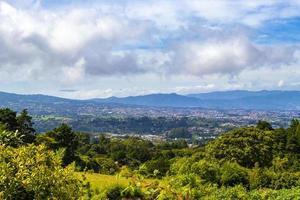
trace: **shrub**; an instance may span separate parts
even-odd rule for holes
[[[202,160],[198,162],[193,164],[192,167],[192,172],[200,176],[200,178],[206,182],[215,183],[219,183],[219,167],[217,163],[213,163],[205,160]]]
[[[246,169],[240,166],[236,163],[225,163],[222,168],[221,171],[221,181],[222,185],[227,186],[233,186],[241,184],[242,185],[247,186],[249,185],[249,181],[248,174]]]
[[[105,191],[105,195],[108,200],[121,200],[122,198],[122,192],[125,188],[124,186],[118,185],[114,185],[110,187]]]
[[[64,168],[61,167],[61,155],[47,150],[45,146],[38,146],[30,145],[17,148],[7,147],[0,145],[0,185],[1,197],[4,199],[58,199],[77,199],[83,195],[83,184],[73,176],[73,169],[71,166]]]

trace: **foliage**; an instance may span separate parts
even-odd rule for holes
[[[1,130],[1,127],[0,129],[0,145],[7,146],[17,147],[23,144],[23,140],[22,139],[23,135],[22,135],[17,131],[14,132],[5,130]]]
[[[83,186],[81,182],[73,176],[73,170],[71,166],[64,168],[61,167],[61,158],[59,154],[47,150],[46,146],[35,146],[33,145],[16,148],[0,145],[0,197],[7,199],[71,199],[78,198],[83,195]]]
[[[65,124],[61,124],[61,125],[53,130],[48,132],[44,135],[39,137],[38,141],[45,144],[47,146],[51,149],[56,150],[63,148],[65,149],[65,153],[63,157],[63,165],[67,165],[73,162],[76,158],[76,150],[78,146],[78,139],[75,132],[72,129],[72,128]]]
[[[23,136],[22,140],[26,143],[33,143],[35,140],[35,130],[33,127],[32,117],[29,115],[27,110],[25,109],[21,111],[21,112],[16,118],[17,125],[17,129]]]
[[[296,119],[291,121],[290,127],[273,129],[269,122],[259,121],[256,127],[249,127],[236,129],[223,134],[203,147],[188,147],[186,140],[179,140],[155,143],[135,137],[115,138],[108,138],[102,134],[92,140],[87,133],[75,133],[69,125],[63,124],[51,131],[37,136],[35,143],[44,145],[34,146],[25,144],[31,142],[28,138],[24,140],[22,134],[34,135],[31,120],[26,110],[19,115],[8,109],[1,109],[0,114],[0,198],[11,199],[15,197],[22,199],[84,199],[180,199],[184,200],[199,199],[299,199],[300,189],[300,122]],[[80,171],[90,171],[102,174],[86,174],[87,179],[73,176],[73,168],[68,164],[75,162],[76,169]],[[181,129],[174,129],[172,133],[174,138],[186,136],[187,132],[186,125]],[[82,182],[86,180],[90,181],[92,187]],[[148,123],[150,119],[144,118],[143,122]],[[103,174],[110,174],[115,176],[103,175]],[[185,123],[185,120],[177,123]],[[133,125],[136,120],[132,120]]]
[[[144,163],[145,171],[147,176],[153,177],[160,178],[166,174],[170,167],[170,161],[167,159],[162,158],[158,158],[158,159],[151,160]]]
[[[18,116],[17,113],[13,111],[8,108],[3,108],[5,109],[0,109],[0,124],[4,124],[6,128],[7,131],[9,131],[13,132],[18,131],[22,136],[23,134],[22,141],[25,143],[33,143],[35,139],[35,130],[33,127],[32,117],[29,115],[27,110],[25,108]]]
[[[221,171],[222,175],[221,176],[221,184],[225,186],[229,186],[242,185],[247,186],[249,178],[248,177],[248,173],[246,169],[240,166],[236,163],[228,163],[230,162],[223,164]]]
[[[273,153],[277,150],[273,148],[273,143],[275,142],[273,133],[270,131],[261,130],[256,128],[240,128],[242,129],[237,129],[224,134],[215,140],[209,143],[206,147],[206,151],[208,156],[214,159],[220,160],[222,162],[228,161],[232,162],[236,162],[241,165],[245,167],[254,167],[257,162],[261,166],[270,166],[273,158]]]
[[[188,130],[187,128],[179,127],[180,128],[175,128],[170,131],[167,135],[169,138],[191,138],[192,136],[192,135]]]
[[[259,120],[256,126],[258,129],[270,131],[271,130],[273,130],[272,126],[271,125],[271,124],[266,121]]]
[[[7,129],[7,130],[11,131],[15,131],[18,125],[17,122],[16,117],[17,113],[13,111],[8,108],[4,108],[0,109],[0,123],[6,125]]]
[[[208,162],[208,161],[203,159],[198,162],[194,163],[192,166],[191,172],[197,175],[203,180],[206,182],[211,183],[217,183],[217,185],[220,181],[219,182],[220,176],[220,171],[219,167],[217,163]],[[223,178],[223,175],[222,176]]]

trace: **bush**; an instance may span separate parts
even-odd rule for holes
[[[144,164],[147,174],[148,175],[154,177],[160,178],[166,174],[170,167],[170,165],[169,160],[160,158],[156,160],[152,160],[148,161]],[[159,172],[157,175],[157,171]],[[155,171],[156,173],[156,174],[154,173]]]
[[[17,147],[23,144],[22,138],[24,136],[22,135],[17,131],[13,132],[4,130],[2,132],[0,128],[0,145],[8,146]]]
[[[241,128],[226,133],[221,136],[215,140],[209,143],[205,148],[207,157],[218,160],[221,162],[232,161],[236,162],[241,166],[250,168],[254,167],[257,162],[260,167],[271,166],[273,157],[273,152],[277,150],[273,148],[275,137],[272,131],[268,131],[262,130],[255,128]]]
[[[227,188],[223,187],[217,190],[216,190],[211,194],[207,195],[205,199],[223,200],[242,199],[257,199],[255,198],[250,198],[250,196],[249,194],[244,187],[240,186],[234,186],[236,187]]]
[[[215,183],[219,183],[219,168],[218,164],[206,161],[207,160],[202,160],[198,162],[193,164],[192,167],[192,172],[200,176],[200,178],[206,182]]]
[[[256,167],[249,172],[249,181],[250,189],[253,190],[253,189],[266,188],[270,186],[271,180],[269,176],[267,175],[266,171],[267,170],[262,168]]]
[[[100,199],[116,200],[127,199],[142,199],[144,195],[142,191],[141,192],[141,188],[135,185],[131,185],[127,187],[117,184],[111,186],[104,191],[104,193]]]
[[[124,186],[118,185],[114,185],[110,187],[105,191],[105,195],[108,200],[121,200],[122,198],[122,192],[125,188]]]
[[[173,164],[171,165],[170,169],[170,173],[174,175],[179,174],[186,174],[191,173],[191,167],[194,162],[189,158],[184,157],[182,158],[177,158]]]
[[[248,174],[246,169],[240,166],[236,163],[225,163],[222,168],[221,171],[221,184],[225,186],[233,186],[241,184],[241,185],[248,186],[249,184],[249,179]]]
[[[47,150],[45,146],[37,146],[31,145],[17,148],[7,147],[0,145],[0,190],[1,192],[0,197],[4,199],[60,199],[77,199],[83,195],[83,184],[73,176],[73,169],[71,166],[64,168],[61,167],[61,155]]]

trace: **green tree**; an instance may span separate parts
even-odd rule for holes
[[[290,126],[287,130],[287,136],[286,149],[291,152],[293,153],[300,154],[300,124],[298,120],[297,119],[293,119],[291,122]]]
[[[169,138],[192,138],[192,134],[189,132],[187,128],[183,128],[183,127],[181,128],[175,128],[170,131],[167,135]]]
[[[33,127],[32,117],[29,115],[27,110],[25,109],[16,117],[17,125],[17,129],[23,136],[23,138],[22,138],[25,143],[33,143],[35,139],[35,130]]]
[[[227,162],[229,163],[225,163],[221,169],[221,181],[222,185],[229,186],[233,186],[241,184],[241,185],[248,186],[249,182],[249,180],[248,173],[246,169],[240,166],[236,163],[231,163]]]
[[[266,122],[268,121],[259,120],[256,127],[259,129],[264,130],[273,130],[273,129],[270,123]]]
[[[3,108],[1,109],[0,110],[0,122],[1,124],[5,124],[8,131],[13,131],[17,130],[18,125],[17,122],[16,117],[17,113],[8,108]]]
[[[273,153],[278,151],[274,147],[275,141],[273,131],[267,131],[251,127],[252,128],[242,128],[231,131],[226,133],[222,135],[218,138],[211,142],[206,146],[206,153],[207,157],[211,158],[216,159],[222,162],[227,161],[232,161],[236,162],[240,165],[246,167],[254,167],[257,162],[261,166],[270,166],[273,158]]]
[[[66,165],[70,164],[71,162],[75,161],[76,157],[76,152],[78,145],[78,139],[75,132],[73,131],[71,127],[66,124],[61,124],[61,125],[53,130],[46,133],[44,137],[47,137],[39,140],[42,141],[46,141],[46,145],[52,149],[55,150],[59,150],[57,149],[63,148],[65,149],[65,153],[63,159],[63,164]]]
[[[219,179],[220,171],[219,167],[217,163],[210,162],[206,160],[200,160],[200,161],[193,164],[192,167],[192,172],[199,176],[200,176],[200,178],[206,182],[215,183],[219,184]]]

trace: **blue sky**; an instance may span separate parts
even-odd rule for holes
[[[251,90],[277,89],[288,90],[300,90],[300,45],[300,0],[257,1],[217,0],[213,1],[189,0],[143,0],[95,1],[84,0],[1,0],[0,8],[0,90],[19,93],[40,93],[73,98],[85,98],[136,95],[160,92],[165,93],[177,92],[181,94],[222,90],[246,89]]]

